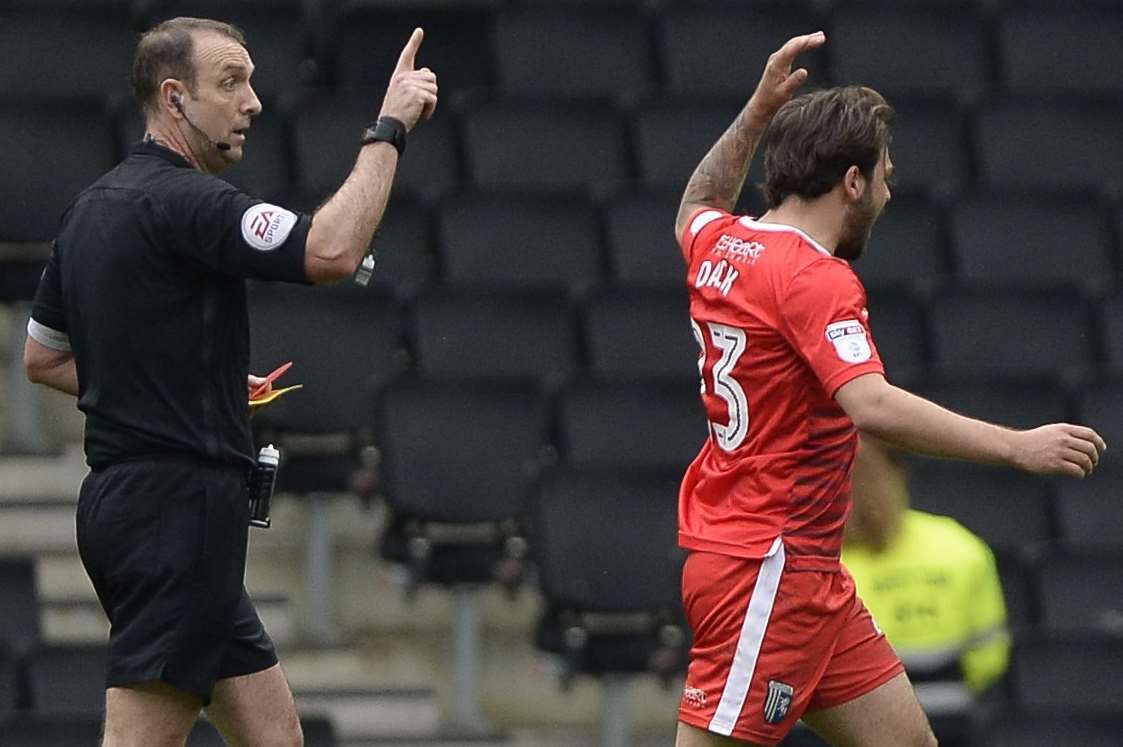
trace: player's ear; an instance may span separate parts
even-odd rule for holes
[[[857,165],[851,165],[844,174],[842,179],[843,191],[849,201],[856,201],[860,200],[865,189],[867,180]]]

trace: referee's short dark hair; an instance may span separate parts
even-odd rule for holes
[[[795,98],[780,108],[769,125],[765,157],[765,197],[770,208],[778,207],[789,194],[811,200],[830,191],[851,166],[857,166],[866,178],[870,179],[882,152],[888,147],[896,113],[880,93],[868,87],[847,86],[816,91]]]
[[[216,20],[187,17],[177,17],[160,23],[140,36],[132,64],[130,79],[135,99],[145,115],[158,111],[159,86],[165,79],[172,78],[180,80],[194,93],[196,83],[196,72],[194,62],[194,32],[206,31],[215,32],[230,38],[245,47],[245,37],[242,31],[233,25]]]

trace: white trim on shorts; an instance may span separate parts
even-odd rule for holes
[[[771,614],[785,562],[785,554],[782,538],[778,536],[761,564],[755,585],[750,598],[731,668],[716,711],[707,728],[712,732],[727,736],[731,735],[743,709],[754,673],[763,639]]]

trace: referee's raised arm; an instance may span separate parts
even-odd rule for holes
[[[437,104],[438,88],[436,75],[428,68],[415,69],[415,58],[423,38],[423,30],[417,27],[404,47],[389,82],[378,120],[363,135],[361,148],[352,171],[341,187],[314,215],[308,235],[305,254],[305,273],[308,280],[319,283],[342,279],[355,273],[368,249],[385,209],[399,160],[405,148],[406,135],[421,121],[431,116]]]

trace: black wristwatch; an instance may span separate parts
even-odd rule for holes
[[[399,157],[404,153],[406,146],[406,128],[403,122],[395,117],[381,116],[376,123],[367,128],[362,135],[361,144],[365,145],[376,142],[387,142],[393,145],[398,152]]]

